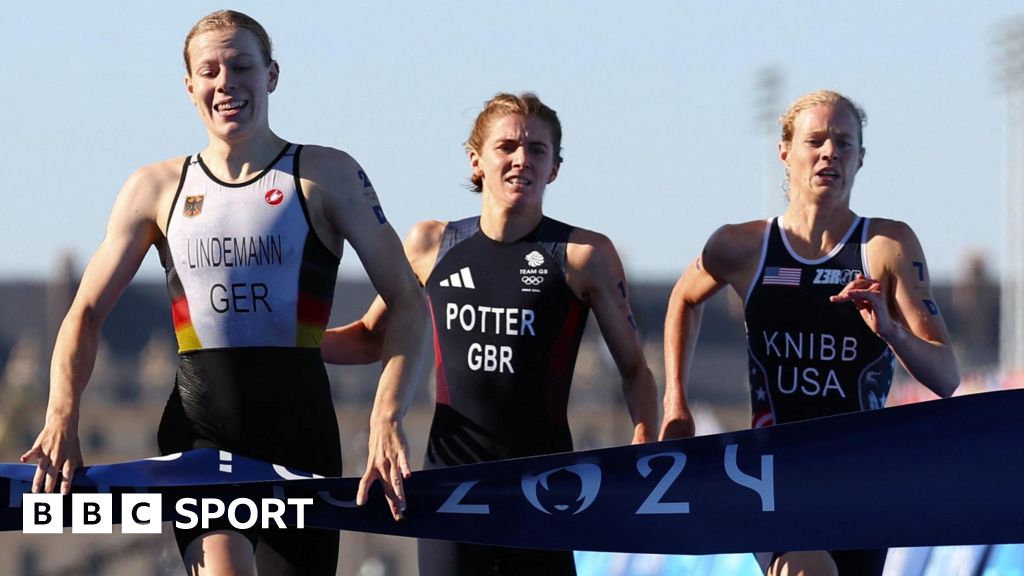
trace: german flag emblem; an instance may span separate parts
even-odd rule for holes
[[[200,195],[196,196],[186,196],[183,213],[185,217],[191,218],[197,216],[201,213],[204,199],[204,195]]]

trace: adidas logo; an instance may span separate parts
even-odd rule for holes
[[[463,267],[458,273],[451,274],[449,278],[440,281],[439,285],[443,287],[464,287],[470,289],[475,289],[475,285],[469,267]]]

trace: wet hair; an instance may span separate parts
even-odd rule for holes
[[[849,111],[857,122],[859,127],[858,140],[863,147],[863,129],[867,122],[866,112],[847,97],[837,92],[828,90],[821,90],[802,95],[791,104],[785,113],[778,121],[782,128],[782,141],[787,148],[792,142],[795,119],[802,111],[821,105],[830,105],[842,107]]]
[[[220,10],[207,15],[198,21],[189,32],[185,40],[183,54],[186,70],[191,75],[191,69],[189,49],[190,42],[196,37],[207,32],[228,29],[246,29],[253,33],[260,45],[261,54],[265,65],[269,66],[272,61],[272,42],[267,32],[256,20],[245,14],[231,10]]]
[[[533,93],[527,92],[518,95],[507,93],[499,93],[485,103],[484,108],[477,117],[470,135],[465,144],[466,150],[480,153],[489,129],[493,122],[499,118],[510,115],[516,115],[524,117],[536,117],[545,123],[551,131],[555,165],[562,164],[561,147],[562,130],[560,122],[555,111],[546,105]],[[482,176],[472,175],[471,180],[474,192],[482,192],[483,188]]]

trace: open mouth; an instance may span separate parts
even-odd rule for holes
[[[231,113],[240,110],[248,105],[248,100],[231,100],[231,101],[218,104],[214,106],[215,111],[222,113]]]
[[[532,184],[532,180],[519,176],[513,176],[505,179],[506,182],[512,185],[517,186],[528,186]]]
[[[832,169],[824,169],[820,171],[815,175],[821,178],[832,180],[838,179],[840,176],[838,172]]]

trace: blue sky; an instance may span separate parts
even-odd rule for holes
[[[231,6],[261,20],[272,36],[282,71],[279,89],[271,98],[271,127],[288,140],[336,146],[353,154],[370,175],[400,236],[417,220],[458,218],[478,211],[479,199],[465,189],[470,169],[461,146],[483,101],[499,91],[534,91],[558,111],[563,123],[565,165],[547,192],[546,213],[556,218],[603,232],[615,241],[631,279],[674,279],[719,224],[754,219],[782,209],[781,170],[774,155],[776,136],[758,124],[757,73],[772,66],[782,75],[775,115],[799,94],[819,88],[839,89],[867,109],[866,160],[852,194],[856,212],[905,220],[919,233],[935,277],[951,279],[965,253],[981,250],[999,270],[1006,156],[1005,102],[996,83],[995,34],[1004,18],[1024,16],[1024,2],[927,3],[928,9],[896,2],[780,2],[523,0],[516,2],[298,2],[240,1]],[[0,279],[41,278],[54,271],[56,255],[70,249],[82,265],[100,241],[115,194],[131,172],[143,164],[202,150],[207,137],[184,92],[181,53],[184,36],[198,18],[225,5],[203,1],[78,3],[62,0],[44,5],[19,0],[6,4],[0,26],[5,86],[0,95],[6,125],[0,147],[4,161]],[[163,273],[152,255],[139,274],[153,280]],[[348,253],[342,268],[344,277],[358,277],[358,260]]]

